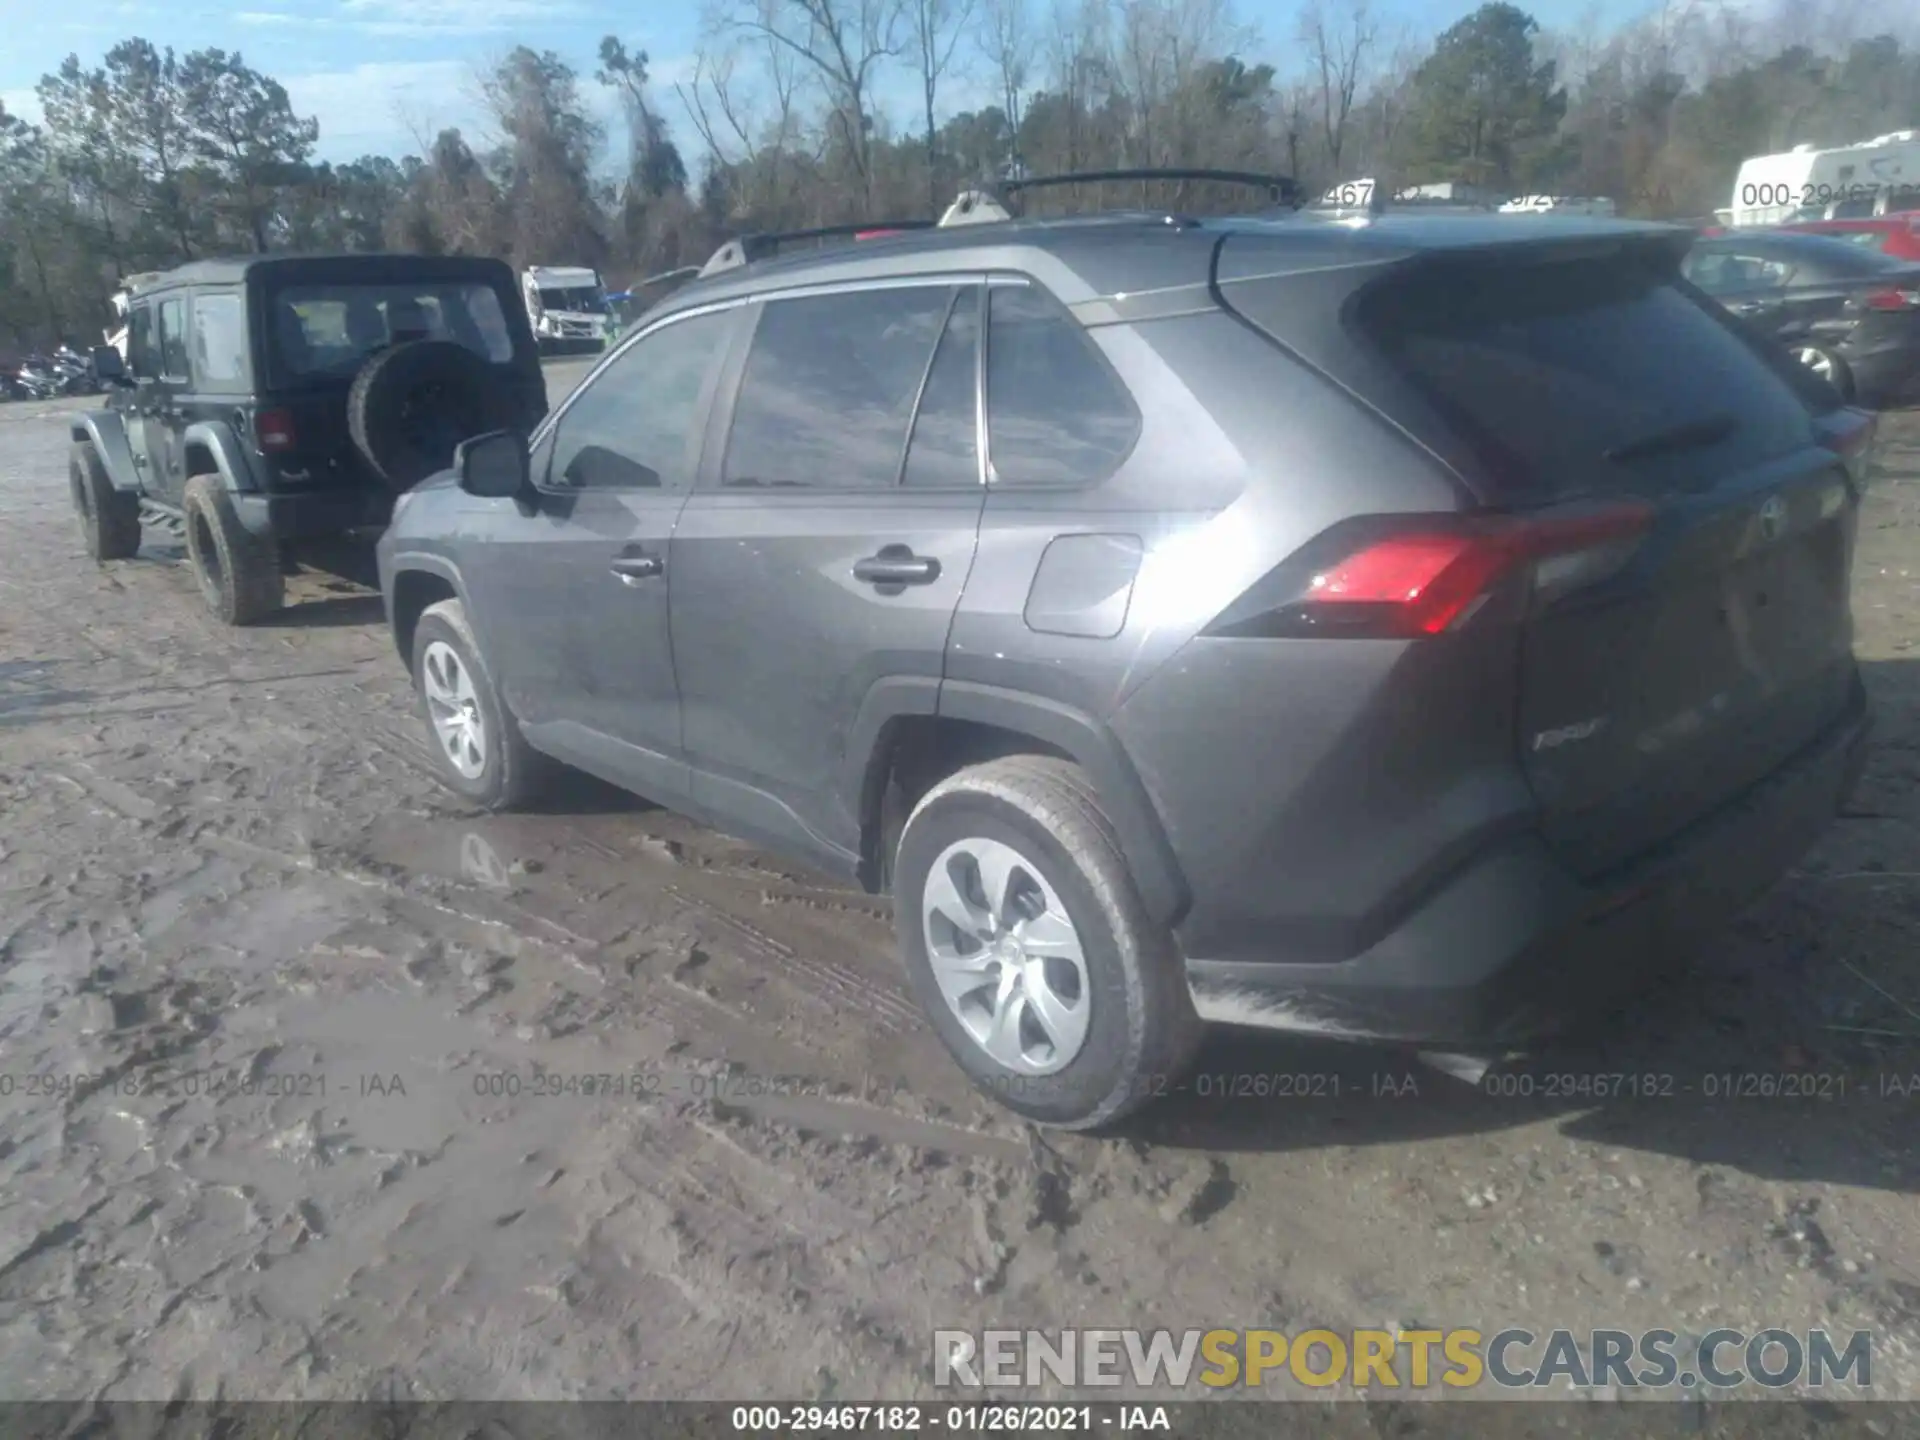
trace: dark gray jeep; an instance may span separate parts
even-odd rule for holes
[[[1726,316],[1681,276],[1689,231],[1563,216],[1111,214],[1040,223],[973,196],[936,227],[775,257],[765,239],[734,245],[639,321],[528,444],[506,434],[467,442],[456,470],[405,495],[378,549],[390,619],[449,785],[488,807],[525,800],[556,759],[893,895],[901,956],[938,1035],[982,1088],[1042,1123],[1094,1126],[1177,1084],[1205,1020],[1489,1055],[1614,1006],[1770,884],[1823,832],[1859,774],[1868,714],[1851,647],[1849,576],[1872,422]]]
[[[381,528],[397,494],[449,464],[459,440],[495,430],[529,433],[547,412],[545,385],[525,311],[516,301],[511,271],[500,260],[397,255],[256,256],[190,264],[150,280],[130,300],[127,357],[107,346],[95,352],[96,370],[110,386],[105,408],[73,417],[70,479],[73,500],[95,560],[131,557],[138,550],[143,520],[183,530],[190,560],[210,609],[229,624],[248,624],[280,608],[288,543]]]

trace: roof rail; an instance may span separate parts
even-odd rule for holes
[[[698,272],[703,277],[728,271],[775,254],[785,245],[796,241],[845,238],[850,239],[871,238],[891,232],[931,229],[935,223],[925,219],[869,221],[786,232],[750,233],[725,242]]]
[[[1193,168],[1145,168],[1101,171],[1070,172],[1057,175],[1013,178],[989,183],[986,188],[962,191],[938,222],[940,227],[1013,220],[1017,207],[1009,202],[1022,192],[1041,188],[1111,182],[1187,180],[1240,185],[1264,190],[1276,205],[1300,206],[1304,197],[1298,183],[1290,177],[1254,172]]]
[[[1190,180],[1239,185],[1266,190],[1275,204],[1297,204],[1303,193],[1298,183],[1291,177],[1255,172],[1177,167],[1173,168],[1148,168],[1064,173],[1057,175],[1017,178],[1000,181],[996,188],[1002,197],[1033,189],[1087,183],[1164,180]]]

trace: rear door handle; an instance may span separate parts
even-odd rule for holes
[[[855,579],[875,586],[898,586],[928,584],[937,579],[941,568],[938,559],[914,555],[907,546],[886,546],[878,554],[855,561],[852,572]]]
[[[664,573],[664,567],[660,557],[649,555],[629,555],[616,558],[610,566],[610,571],[626,585],[634,585],[645,579],[656,578]]]

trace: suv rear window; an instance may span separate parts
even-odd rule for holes
[[[492,287],[481,283],[424,283],[285,286],[269,299],[269,331],[276,359],[284,373],[294,379],[347,378],[375,351],[414,338],[450,340],[497,364],[513,359],[513,340],[499,299]]]
[[[1665,275],[1616,261],[1584,260],[1533,266],[1450,266],[1390,282],[1364,299],[1359,312],[1361,328],[1476,451],[1502,501],[1536,503],[1593,493],[1698,484],[1792,452],[1810,443],[1810,392],[1792,383],[1784,357],[1776,364]],[[1734,422],[1722,440],[1615,462],[1606,453],[1682,427],[1728,418]]]

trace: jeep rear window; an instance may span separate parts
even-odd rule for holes
[[[498,297],[490,285],[475,283],[448,282],[401,284],[293,285],[280,288],[269,298],[269,331],[278,365],[293,379],[350,378],[368,356],[391,345],[418,338],[452,341],[497,364],[513,359],[513,341]]]
[[[1651,268],[1614,259],[1527,265],[1447,265],[1391,280],[1364,297],[1357,313],[1361,328],[1477,453],[1486,472],[1480,477],[1503,501],[1535,503],[1600,492],[1698,486],[1808,445],[1813,392],[1793,382],[1785,358],[1775,363],[1669,277]],[[1622,461],[1607,460],[1607,452],[1687,427],[1731,418],[1724,437]]]

